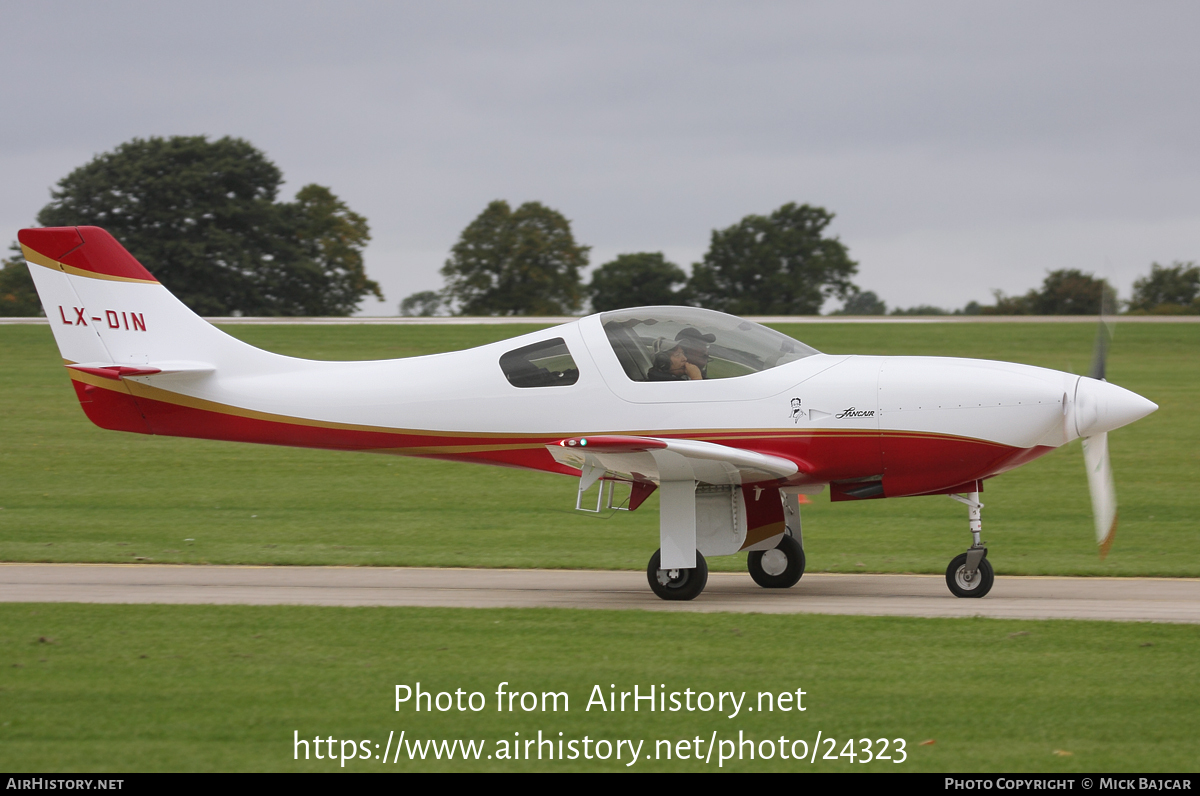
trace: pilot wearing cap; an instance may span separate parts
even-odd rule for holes
[[[707,378],[707,367],[709,360],[708,345],[716,341],[716,335],[709,333],[704,333],[693,327],[687,327],[676,335],[675,340],[682,347],[688,362],[694,364],[698,369],[702,378]]]

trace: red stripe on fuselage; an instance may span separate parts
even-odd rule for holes
[[[135,400],[123,386],[111,389],[103,388],[72,380],[72,384],[85,414],[95,424],[104,429],[146,434],[152,433]]]
[[[902,436],[896,435],[883,438],[884,464],[882,483],[885,497],[913,496],[931,492],[990,477],[1037,458],[1053,449],[1049,447],[1018,448],[953,437]]]
[[[578,470],[555,462],[545,447],[566,437],[587,435],[574,432],[532,436],[466,435],[330,427],[248,417],[129,395],[121,388],[97,388],[72,381],[89,418],[100,427],[161,435],[336,450],[367,451],[501,465],[578,475]],[[992,476],[1045,454],[1051,447],[1017,448],[979,440],[910,432],[838,432],[783,429],[773,432],[735,430],[700,433],[661,433],[661,437],[712,441],[735,448],[779,456],[797,462],[804,481],[834,481],[884,475],[885,497],[925,493]]]

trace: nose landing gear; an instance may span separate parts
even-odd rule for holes
[[[994,581],[994,574],[991,564],[983,556],[986,552],[986,548],[978,548],[956,556],[950,563],[946,571],[946,581],[950,591],[959,598],[973,597],[977,598],[985,596],[990,590]],[[973,567],[970,562],[971,556],[979,556]]]
[[[953,494],[948,496],[969,507],[969,521],[973,542],[968,551],[957,556],[950,562],[945,575],[948,588],[958,598],[981,598],[989,592],[994,582],[994,574],[991,564],[986,560],[987,548],[981,543],[981,511],[983,504],[979,502],[979,492],[972,492],[965,496]]]

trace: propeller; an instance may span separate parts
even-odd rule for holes
[[[1084,457],[1092,503],[1096,534],[1101,560],[1106,557],[1114,539],[1118,521],[1116,495],[1107,441],[1107,431],[1082,439]]]
[[[1108,449],[1107,430],[1082,438],[1084,459],[1092,504],[1097,543],[1101,560],[1106,557],[1114,540],[1118,519],[1115,487]],[[1101,308],[1091,367],[1087,377],[1106,383],[1106,362],[1109,344],[1112,339],[1115,309],[1115,296],[1106,283],[1101,281]]]

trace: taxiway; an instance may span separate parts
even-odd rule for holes
[[[717,612],[798,613],[893,616],[1147,621],[1200,624],[1200,579],[997,577],[992,593],[982,599],[957,599],[949,594],[942,576],[809,573],[791,590],[762,590],[744,573],[711,573],[706,591],[693,602],[664,602],[650,592],[643,572],[491,569],[335,567],[287,567],[83,564],[0,564],[0,602],[40,602],[461,607],[465,608],[536,607]]]

